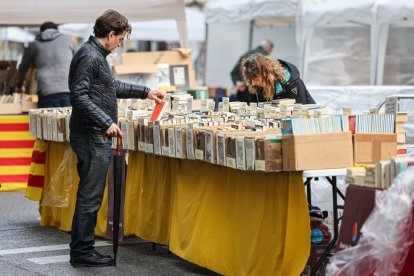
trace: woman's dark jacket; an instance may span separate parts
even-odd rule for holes
[[[291,76],[289,80],[285,84],[281,84],[283,89],[283,91],[277,94],[275,92],[273,99],[274,100],[276,99],[291,98],[296,100],[296,103],[307,104],[315,104],[314,100],[308,91],[304,83],[300,78],[300,74],[296,66],[288,62],[281,60],[279,61],[283,67],[287,67],[291,72]],[[251,94],[251,102],[265,102],[267,101],[263,93],[263,89],[257,89],[258,91],[257,95]]]

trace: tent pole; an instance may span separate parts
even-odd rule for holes
[[[208,40],[208,33],[209,27],[208,23],[205,23],[205,32],[204,49],[204,62],[203,79],[203,83],[204,87],[206,84],[206,80],[207,64],[207,58],[208,50],[207,52]]]
[[[389,31],[389,24],[380,24],[382,25],[378,25],[378,32],[377,32],[379,35],[378,39],[379,43],[378,48],[376,54],[377,54],[376,61],[377,61],[376,66],[376,75],[375,84],[378,85],[383,85],[384,70],[386,53]]]
[[[250,23],[249,38],[249,49],[250,51],[253,47],[253,40],[254,24],[254,20],[251,20]]]

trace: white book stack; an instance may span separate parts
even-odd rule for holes
[[[406,133],[403,127],[404,125],[408,120],[408,113],[406,112],[397,112],[396,114],[395,131],[396,135],[397,133],[397,155],[400,156],[406,156],[407,151],[406,140]]]
[[[356,128],[355,133],[379,133],[383,134],[388,133],[395,133],[395,114],[366,114],[364,115],[356,115]]]

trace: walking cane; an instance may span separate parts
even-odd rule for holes
[[[121,144],[121,138],[118,134],[117,139],[117,143],[116,154],[114,157],[114,181],[113,185],[114,189],[113,214],[113,244],[114,262],[114,266],[116,266],[116,256],[118,249],[119,228],[120,218],[120,204],[121,198],[122,176],[122,167]]]

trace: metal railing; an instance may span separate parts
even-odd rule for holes
[[[414,99],[414,94],[398,94],[394,95],[391,95],[384,98],[377,106],[378,109],[382,109],[381,108],[385,103],[387,98],[397,98],[397,112],[399,109],[399,101],[402,99]]]

